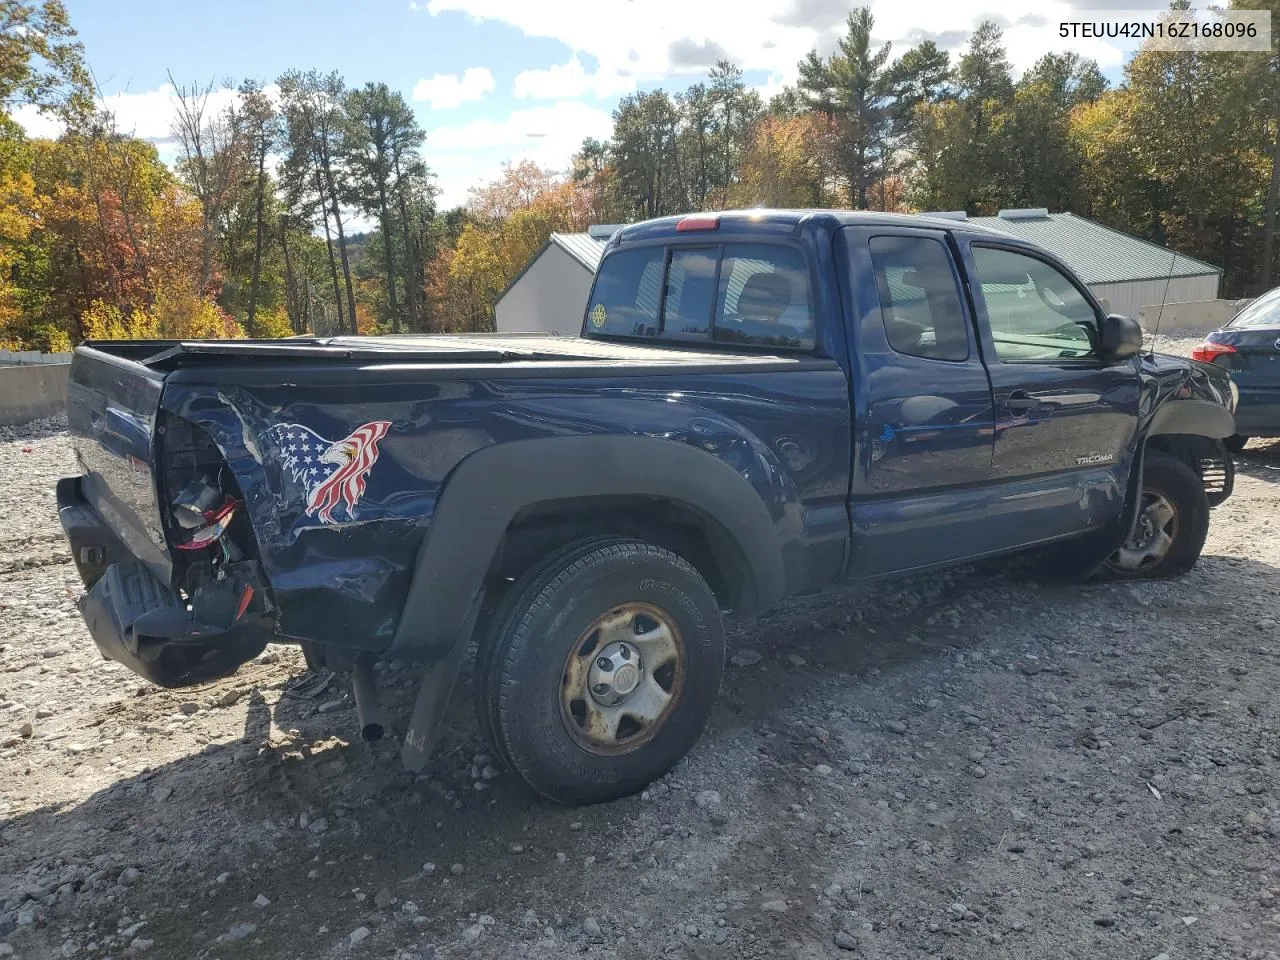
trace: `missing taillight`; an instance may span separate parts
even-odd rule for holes
[[[184,529],[191,530],[205,526],[208,522],[208,513],[223,505],[224,495],[203,480],[192,480],[180,492],[173,502],[173,515],[176,523]]]
[[[189,551],[203,549],[221,540],[234,518],[238,501],[230,497],[226,497],[224,502],[215,509],[207,509],[202,512],[200,522],[204,525],[195,530],[189,540],[174,544],[179,549]]]

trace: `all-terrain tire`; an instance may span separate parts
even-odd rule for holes
[[[592,544],[598,546],[621,541],[617,536],[601,536],[582,539],[555,549],[533,564],[517,579],[490,590],[484,600],[478,623],[478,643],[474,672],[474,697],[477,721],[482,735],[495,751],[497,759],[510,766],[495,731],[498,687],[493,678],[496,659],[501,649],[499,636],[513,610],[529,603],[533,593],[540,589],[549,574],[562,568],[568,559]]]
[[[500,755],[538,794],[570,806],[608,801],[637,792],[675,765],[700,737],[717,697],[724,667],[723,621],[713,592],[695,568],[678,555],[652,544],[629,539],[575,544],[540,565],[503,604],[503,614],[486,641],[491,647],[483,677],[488,690],[477,693],[490,705],[490,732]],[[595,658],[603,621],[616,625],[631,609],[652,611],[678,646],[680,665],[661,715],[630,740],[622,738],[606,747],[592,741],[566,703],[572,657]],[[647,614],[640,612],[634,625],[637,642],[646,635]]]

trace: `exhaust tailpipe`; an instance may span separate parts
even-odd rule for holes
[[[352,685],[361,737],[369,742],[381,739],[386,731],[373,668],[375,659],[372,655],[362,654],[356,658],[352,671]]]

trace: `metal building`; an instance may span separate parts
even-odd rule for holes
[[[995,216],[966,217],[963,213],[946,213],[949,219],[961,219],[1008,233],[1044,247],[1066,262],[1112,312],[1138,319],[1141,307],[1217,299],[1222,269],[1070,213],[1050,213],[1045,208],[1002,210]]]
[[[495,319],[497,332],[552,332],[571,336],[579,333],[592,280],[605,244],[620,225],[591,226],[587,233],[575,234],[552,233],[548,241],[510,284],[495,304]]]

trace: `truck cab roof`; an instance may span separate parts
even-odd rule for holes
[[[916,228],[933,229],[1001,237],[1017,242],[1013,235],[969,221],[936,216],[868,211],[844,211],[824,209],[770,209],[762,208],[670,216],[624,226],[612,235],[608,246],[667,239],[686,233],[692,237],[704,232],[726,237],[745,236],[758,240],[768,236],[789,236],[810,229],[829,233],[845,226]]]

